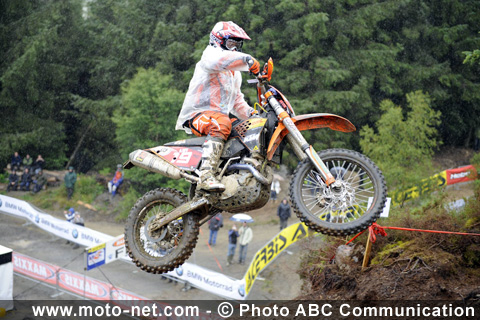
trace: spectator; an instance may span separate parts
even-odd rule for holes
[[[14,192],[15,191],[17,190],[19,181],[19,177],[17,174],[15,169],[14,168],[9,176],[9,180],[7,188],[7,192],[9,192],[12,188]]]
[[[122,165],[118,163],[114,178],[110,181],[108,183],[109,194],[110,192],[113,198],[114,197],[116,193],[116,192],[122,183],[123,181],[123,177],[124,173],[123,172]]]
[[[25,168],[29,168],[30,170],[33,163],[33,160],[28,153],[22,161],[23,167]]]
[[[38,155],[37,158],[34,163],[32,168],[32,172],[33,170],[35,174],[38,174],[39,171],[44,169],[45,163],[45,161],[41,155]]]
[[[81,216],[80,213],[76,212],[75,213],[74,219],[73,223],[81,226],[85,226],[84,220]]]
[[[21,177],[20,184],[20,189],[23,191],[28,191],[30,190],[30,186],[32,182],[32,177],[30,173],[28,168],[25,168],[23,173]]]
[[[18,152],[14,152],[14,155],[12,156],[11,163],[11,170],[15,169],[16,170],[20,170],[20,167],[22,163],[22,159],[19,154]]]
[[[74,168],[71,166],[70,166],[66,175],[65,176],[64,180],[67,191],[67,196],[69,200],[72,198],[74,190],[75,182],[76,184],[77,176],[75,172],[74,173]]]
[[[235,225],[234,224],[228,234],[229,240],[228,247],[227,262],[227,266],[232,264],[233,262],[235,252],[237,244],[237,239],[239,236],[239,234]]]
[[[47,182],[47,180],[43,174],[43,172],[41,169],[36,176],[36,179],[33,181],[35,185],[33,189],[34,194],[35,193],[38,193],[43,187]]]
[[[287,227],[288,221],[291,215],[291,211],[290,207],[286,198],[284,198],[280,204],[277,210],[277,214],[280,219],[280,230],[281,230]]]
[[[75,211],[73,207],[72,207],[67,210],[64,211],[64,215],[67,221],[68,222],[73,223],[74,221],[75,215]],[[70,241],[68,240],[67,239],[66,244],[70,244]]]
[[[68,222],[73,223],[75,216],[75,211],[73,207],[69,208],[68,211],[66,209],[64,212],[65,217]]]
[[[209,245],[215,246],[216,242],[216,239],[218,231],[222,226],[223,228],[223,219],[222,215],[219,213],[212,217],[209,221],[209,226],[210,232],[209,241]]]
[[[73,223],[81,226],[85,226],[84,220],[81,216],[80,213],[76,212],[74,218]],[[79,248],[79,246],[76,242],[71,249],[75,249]]]
[[[239,231],[239,247],[240,245],[239,254],[239,263],[241,264],[245,264],[246,255],[247,253],[248,245],[251,241],[253,237],[253,233],[251,228],[246,224],[248,223],[244,221],[242,226]]]
[[[275,179],[272,183],[271,186],[271,200],[275,203],[277,199],[277,197],[281,190],[279,181]]]

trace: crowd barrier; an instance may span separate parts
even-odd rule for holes
[[[409,200],[417,198],[436,189],[436,188],[474,180],[478,178],[478,173],[476,168],[472,165],[457,168],[445,170],[428,178],[422,180],[415,186],[401,190],[396,190],[388,194],[392,197],[392,205],[399,205]]]
[[[28,202],[11,197],[0,195],[0,211],[14,216],[24,218],[32,222],[36,226],[52,234],[87,247],[98,245],[109,240],[113,237],[91,229],[56,218],[39,210],[28,203]]]

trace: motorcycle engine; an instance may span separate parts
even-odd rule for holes
[[[256,209],[263,207],[268,202],[270,195],[270,185],[261,184],[249,171],[240,170],[239,173],[234,173],[229,175],[223,176],[221,182],[225,185],[226,189],[222,194],[215,206],[215,208],[221,209],[221,210],[233,213],[239,213]]]

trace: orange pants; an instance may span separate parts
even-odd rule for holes
[[[232,126],[229,116],[217,111],[206,111],[198,114],[190,121],[190,127],[193,133],[197,136],[202,136],[209,135],[213,137],[221,138],[222,140],[226,141],[231,132]]]

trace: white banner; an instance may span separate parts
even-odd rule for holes
[[[44,213],[33,207],[28,203],[22,200],[2,195],[0,195],[0,212],[4,212],[12,215],[24,218],[30,221],[40,228],[55,235],[87,247],[98,245],[107,241],[113,238],[112,236],[104,234],[100,232],[56,218]]]
[[[167,274],[168,276],[172,276],[181,280],[189,283],[193,286],[208,292],[210,292],[222,297],[238,300],[245,300],[247,295],[245,289],[245,279],[238,280],[217,272],[203,268],[197,265],[188,263],[185,263]]]

